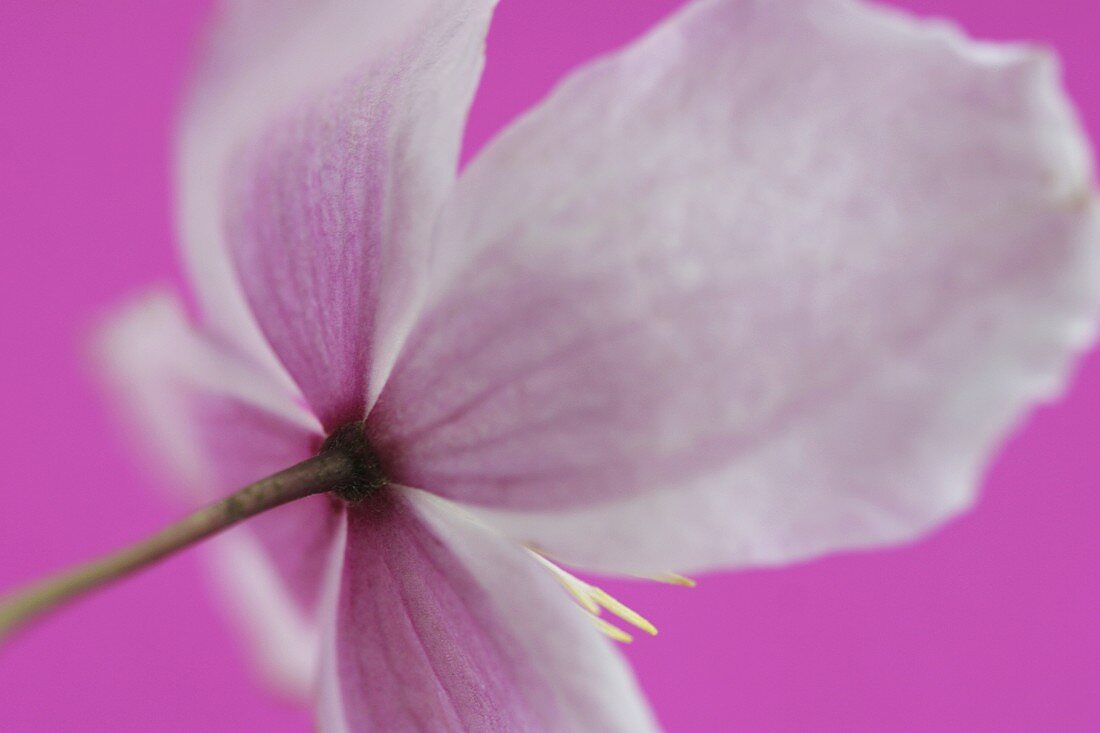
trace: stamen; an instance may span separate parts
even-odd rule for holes
[[[598,630],[613,639],[622,643],[631,643],[633,640],[633,636],[601,618],[592,615],[590,619],[596,626]]]
[[[651,635],[656,635],[658,631],[654,625],[640,614],[619,601],[602,589],[581,580],[559,566],[537,550],[528,548],[531,553],[569,593],[576,602],[585,610],[601,632],[623,643],[628,643],[634,639],[631,635],[599,617],[604,608],[620,619]]]
[[[688,577],[673,573],[665,573],[660,575],[650,576],[642,576],[648,579],[676,586],[692,588],[698,585],[696,581]]]
[[[651,635],[656,635],[658,632],[655,626],[645,618],[598,587],[590,586],[590,591],[595,602],[612,613],[619,618]]]
[[[588,585],[571,575],[536,551],[530,550],[535,558],[546,568],[550,571],[553,576],[585,610],[594,615],[599,615],[600,607],[590,596],[587,590]]]

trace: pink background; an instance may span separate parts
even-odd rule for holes
[[[657,622],[663,633],[626,649],[669,731],[1100,731],[1100,453],[1095,426],[1100,415],[1100,354],[1092,354],[1064,402],[1039,410],[1008,443],[990,469],[979,508],[914,547],[833,558],[779,571],[731,573],[707,578],[694,591],[617,581],[608,587]],[[181,282],[173,248],[167,141],[189,51],[207,3],[136,0],[1,0],[0,5],[0,416],[0,589],[126,542],[176,516],[123,445],[82,356],[89,327],[112,303],[153,281]],[[189,553],[53,618],[0,652],[0,731],[306,731],[309,714],[267,693],[253,678],[237,641],[210,600],[197,553]],[[677,0],[504,0],[490,38],[488,69],[470,126],[469,145],[473,150],[577,63],[630,39],[675,6]],[[1069,84],[1095,140],[1100,132],[1100,93],[1095,42],[1100,10],[1094,0],[905,0],[901,5],[955,17],[983,38],[1038,38],[1062,52]]]

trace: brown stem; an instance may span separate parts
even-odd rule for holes
[[[26,623],[90,591],[130,574],[234,525],[243,520],[297,499],[337,489],[354,480],[359,467],[358,457],[343,451],[325,451],[316,456],[246,487],[224,499],[201,509],[144,540],[126,548],[37,582],[0,599],[0,642]]]

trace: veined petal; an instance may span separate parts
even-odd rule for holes
[[[397,488],[350,510],[345,565],[334,632],[327,645],[321,678],[319,724],[325,733],[369,731],[494,732],[498,731],[642,733],[657,729],[625,663],[533,554],[484,528],[441,500]]]
[[[101,346],[109,378],[126,407],[126,419],[160,465],[167,466],[186,503],[193,506],[213,500],[313,455],[321,441],[320,426],[281,383],[192,329],[173,296],[156,292],[129,306],[106,330]],[[340,515],[327,497],[311,497],[260,515],[214,544],[220,553],[216,565],[229,581],[226,586],[243,597],[233,600],[235,606],[252,609],[262,598],[265,612],[241,620],[278,681],[300,688],[311,681],[317,649],[316,617],[330,549]]]
[[[388,458],[392,478],[448,497],[510,513],[537,512],[516,534],[565,560],[612,569],[669,571],[729,562],[785,560],[829,549],[903,539],[966,506],[991,449],[1030,401],[1057,391],[1072,356],[1092,338],[1099,296],[1097,211],[1089,154],[1050,59],[1032,47],[973,44],[952,28],[843,0],[711,0],[693,4],[633,47],[580,70],[496,141],[467,170],[442,220],[432,298],[370,419],[372,441]]]
[[[276,3],[229,3],[213,32],[204,63],[184,115],[180,141],[181,211],[187,254],[207,322],[215,332],[272,362],[250,314],[327,429],[363,417],[370,391],[388,370],[420,288],[426,254],[439,205],[452,186],[463,125],[482,65],[483,44],[494,0],[327,0],[316,2],[286,0]]]

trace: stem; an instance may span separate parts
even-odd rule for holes
[[[81,595],[132,573],[230,527],[243,520],[292,501],[336,489],[354,478],[357,462],[355,457],[341,451],[326,451],[292,467],[249,485],[224,499],[203,508],[146,539],[129,547],[39,581],[0,599],[0,643],[18,628]]]

